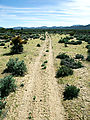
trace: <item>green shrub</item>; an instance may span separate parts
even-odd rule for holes
[[[61,66],[58,70],[56,74],[57,79],[58,78],[61,77],[68,76],[73,74],[73,70],[70,68],[66,66]]]
[[[44,60],[44,63],[48,63],[47,59],[45,62]]]
[[[45,66],[45,64],[44,62],[41,66],[41,67]]]
[[[61,54],[59,53],[60,54],[55,57],[61,59],[69,58],[69,56],[64,53]]]
[[[90,44],[90,40],[89,39],[88,44]]]
[[[88,53],[90,53],[90,47],[88,50]]]
[[[80,45],[81,43],[82,45],[82,41],[80,40],[76,42],[76,43]]]
[[[10,44],[12,45],[13,44],[12,48],[11,49],[11,54],[18,54],[23,52],[23,45],[21,45],[25,43],[24,42],[21,38],[20,36],[16,36],[18,37],[14,37],[11,42]]]
[[[89,49],[90,49],[90,45],[87,45],[86,48]]]
[[[45,56],[46,56],[46,54],[42,55]]]
[[[68,34],[70,34],[72,37],[75,33],[75,31],[69,31]]]
[[[49,50],[46,50],[46,52],[49,52]]]
[[[14,68],[13,70],[14,65],[18,62],[18,58],[14,59],[9,59],[9,60],[6,65],[7,67],[6,71],[12,73],[14,72]]]
[[[45,38],[41,37],[40,40],[45,40]]]
[[[23,52],[23,45],[22,44],[18,45],[19,44],[15,45],[11,48],[11,54],[18,54]]]
[[[33,39],[38,39],[40,37],[37,33],[36,35],[33,35]]]
[[[7,76],[1,79],[0,80],[0,97],[2,98],[8,95],[10,94],[8,93],[15,91],[16,87],[15,83],[15,79],[13,79],[11,75],[9,76]]]
[[[41,69],[46,69],[46,64],[45,66]]]
[[[0,100],[0,116],[2,112],[3,107],[4,108],[5,108],[6,102],[5,100],[4,102]]]
[[[75,57],[75,59],[82,59],[83,61],[84,57],[84,56],[80,54],[76,54]]]
[[[0,46],[5,46],[5,43],[0,43]]]
[[[64,65],[73,69],[75,69],[83,67],[82,63],[80,61],[76,61],[72,58],[64,58],[66,59],[62,59],[60,64],[63,65]]]
[[[8,47],[4,46],[3,48],[6,49]]]
[[[74,40],[66,42],[66,44],[78,45],[82,44],[82,41],[78,40],[80,41],[72,41]]]
[[[90,61],[90,55],[88,55],[86,59],[88,61]]]
[[[9,72],[16,76],[23,76],[27,70],[26,66],[23,60],[21,61],[17,61],[20,59],[16,58],[15,60],[13,59],[9,59],[8,63],[6,64],[7,68],[6,67],[6,72]]]
[[[69,46],[65,43],[64,46],[67,47]]]
[[[18,61],[13,67],[13,71],[14,69],[13,74],[14,75],[19,76],[17,75],[23,76],[24,74],[27,70],[26,66],[23,60],[22,61]]]
[[[37,47],[41,47],[40,44],[37,44]]]
[[[21,82],[20,87],[24,87],[24,84],[22,83]]]
[[[8,39],[9,36],[8,35],[4,35],[3,37],[4,39]]]
[[[67,36],[66,38],[62,38],[57,42],[60,43],[67,43],[69,39]]]
[[[66,99],[71,100],[69,99],[77,98],[79,93],[80,89],[75,86],[71,85],[70,87],[69,85],[65,87],[65,91],[63,93],[65,101]]]

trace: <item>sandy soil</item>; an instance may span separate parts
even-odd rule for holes
[[[29,118],[27,117],[31,117],[30,119],[33,120],[64,120],[64,116],[65,114],[64,109],[61,103],[60,98],[60,94],[58,88],[57,79],[55,78],[55,74],[53,56],[52,45],[50,36],[46,32],[46,38],[45,42],[42,47],[38,57],[37,56],[36,60],[29,64],[28,69],[28,73],[25,77],[21,78],[24,83],[25,81],[25,85],[22,89],[21,91],[20,87],[16,92],[16,94],[14,98],[13,103],[10,107],[10,109],[7,114],[6,118],[3,120],[28,120]],[[43,61],[45,57],[46,58],[48,62],[46,66],[47,68],[44,70],[43,71],[41,67],[42,61],[42,59]],[[45,52],[48,47],[49,52],[47,53]],[[46,54],[46,57],[43,55]],[[29,60],[29,55],[28,58]]]

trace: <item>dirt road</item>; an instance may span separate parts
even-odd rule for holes
[[[6,117],[5,120],[29,120],[27,119],[36,120],[64,120],[64,109],[61,103],[60,97],[58,91],[59,93],[56,77],[55,79],[55,74],[53,57],[52,44],[51,39],[48,33],[46,33],[46,38],[45,42],[42,47],[38,57],[37,57],[35,61],[29,64],[28,69],[28,73],[25,77],[21,78],[24,80],[22,81],[26,81],[25,84],[24,89],[23,87],[21,92],[19,89],[16,93],[16,95],[13,104],[10,108]],[[47,63],[46,64],[46,69],[42,69],[41,64],[46,60],[49,62]],[[46,52],[47,48],[49,51],[50,52]],[[45,55],[46,53],[46,57]]]

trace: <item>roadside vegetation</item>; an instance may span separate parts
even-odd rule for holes
[[[88,120],[90,104],[89,96],[90,88],[90,81],[89,83],[90,75],[90,30],[69,30],[49,29],[45,30],[41,29],[28,29],[22,30],[24,29],[18,30],[0,28],[0,117],[3,118],[5,111],[6,107],[7,107],[12,98],[11,94],[15,95],[17,90],[23,90],[26,84],[27,80],[21,79],[26,75],[28,74],[29,70],[29,66],[36,58],[39,54],[41,50],[42,46],[45,41],[46,37],[45,32],[47,31],[49,34],[52,40],[52,47],[54,59],[54,64],[56,72],[56,76],[59,86],[59,93],[62,99],[62,103],[64,107],[66,113],[65,118],[67,120]],[[44,52],[44,59],[41,61],[40,68],[45,73],[48,67],[48,63],[47,54],[49,54],[49,45],[48,43],[47,47]],[[28,115],[28,119],[33,119],[33,116],[31,112]],[[36,96],[32,96],[34,97],[32,98],[35,103],[36,100]]]
[[[82,31],[76,30],[77,31],[69,30],[62,30],[60,33],[57,29],[57,33],[51,32],[50,33],[52,41],[53,50],[54,54],[54,61],[56,72],[56,76],[58,80],[58,84],[60,85],[60,94],[62,94],[62,103],[65,109],[66,113],[67,113],[65,118],[68,120],[72,120],[89,119],[89,100],[88,95],[89,97],[89,89],[90,91],[89,82],[90,77],[89,74],[90,70],[89,65],[90,67],[89,58],[89,42],[90,38],[89,31],[88,32],[81,30]],[[87,103],[87,100],[84,98],[88,98],[88,101]],[[70,68],[72,71],[74,72],[70,72]],[[67,68],[68,66],[68,70]]]

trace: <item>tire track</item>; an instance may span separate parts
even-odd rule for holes
[[[13,104],[15,104],[16,101],[18,105],[18,106],[14,111],[13,109],[14,105],[12,105],[9,112],[8,113],[8,117],[4,120],[28,120],[29,114],[30,112],[31,120],[64,120],[64,109],[61,103],[59,94],[58,91],[59,93],[56,77],[55,79],[55,74],[53,57],[53,53],[52,48],[51,39],[48,33],[46,33],[46,39],[44,45],[43,45],[39,55],[36,59],[35,62],[31,63],[29,67],[28,73],[25,77],[21,78],[26,81],[27,81],[22,95],[20,95],[20,91],[19,90],[17,95],[16,93],[16,98],[18,99],[15,99]],[[44,56],[45,51],[47,48],[48,46],[49,51],[46,57],[48,62],[47,64],[47,68],[46,70],[42,70],[41,68],[42,60],[44,60],[45,57]]]
[[[49,37],[48,38],[50,42],[49,50],[48,65],[47,71],[48,75],[48,84],[50,89],[50,93],[49,98],[50,96],[49,100],[50,112],[50,120],[64,120],[64,116],[65,114],[63,106],[61,103],[60,97],[58,92],[59,92],[57,83],[57,79],[55,77],[54,63],[53,59],[54,61],[53,56],[52,45],[50,36],[48,34]]]
[[[39,67],[38,72],[37,80],[34,85],[35,85],[33,90],[32,97],[35,96],[36,96],[36,100],[32,102],[31,100],[31,105],[30,105],[31,107],[30,112],[32,112],[33,119],[36,120],[64,120],[64,109],[62,105],[60,100],[60,96],[58,94],[58,90],[59,92],[55,76],[55,72],[53,62],[53,54],[52,49],[51,40],[47,32],[46,34],[46,40],[48,44],[47,43],[46,50],[48,45],[49,47],[49,53],[47,53],[47,61],[48,59],[47,69],[43,71],[41,70],[41,66],[42,62],[39,63]],[[42,57],[43,59],[43,54]]]

